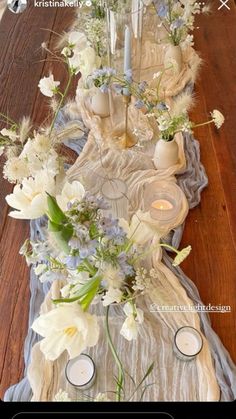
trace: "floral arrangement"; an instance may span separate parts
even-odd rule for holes
[[[144,225],[135,214],[130,224],[124,220],[118,220],[106,213],[109,209],[107,203],[101,198],[97,198],[86,193],[81,183],[75,181],[71,184],[66,183],[61,193],[56,199],[49,194],[47,198],[48,207],[47,212],[48,224],[45,228],[47,240],[42,242],[26,241],[21,250],[25,256],[28,264],[34,264],[34,269],[41,281],[60,279],[64,281],[64,285],[61,289],[61,298],[53,301],[55,308],[35,320],[32,326],[33,330],[43,337],[40,347],[46,358],[50,360],[55,360],[67,349],[70,358],[74,358],[87,348],[97,344],[99,333],[99,324],[97,316],[89,312],[91,307],[100,302],[106,310],[106,333],[109,345],[118,368],[117,397],[121,400],[121,389],[124,382],[124,368],[111,339],[109,327],[109,310],[111,305],[120,303],[126,318],[120,330],[120,334],[129,341],[137,338],[139,331],[139,325],[143,323],[144,317],[143,311],[138,307],[137,300],[139,296],[149,292],[152,282],[158,276],[154,269],[148,271],[142,267],[142,261],[148,253],[156,251],[157,246],[152,247],[146,252],[145,245],[152,237],[153,232]],[[169,245],[159,244],[159,246],[168,248],[177,253],[173,263],[176,267],[186,258],[191,250],[190,246],[180,251]]]
[[[156,9],[157,14],[161,21],[161,23],[164,27],[168,33],[167,41],[174,45],[183,45],[181,46],[190,45],[190,46],[194,45],[193,39],[193,35],[188,32],[193,31],[194,27],[195,15],[201,13],[209,14],[210,8],[209,4],[202,3],[194,0],[153,0],[153,3]]]
[[[66,66],[68,77],[65,89],[61,90],[59,81],[51,74],[39,80],[39,88],[42,94],[48,98],[52,109],[51,124],[40,128],[36,131],[31,126],[30,120],[24,118],[20,124],[1,114],[8,127],[1,129],[0,145],[7,159],[3,169],[5,178],[16,184],[12,193],[6,197],[7,202],[14,210],[9,213],[11,217],[23,219],[35,219],[44,216],[44,241],[34,241],[27,239],[19,252],[26,257],[27,264],[34,266],[35,273],[42,282],[58,280],[62,280],[61,297],[52,301],[54,308],[34,321],[32,327],[42,338],[40,345],[42,351],[47,359],[55,361],[66,349],[70,358],[74,358],[87,348],[97,344],[99,335],[99,324],[98,317],[91,313],[93,305],[100,302],[105,310],[106,322],[105,326],[108,344],[118,369],[118,377],[116,381],[116,399],[121,401],[124,388],[124,368],[112,341],[109,327],[109,309],[114,304],[120,304],[125,318],[120,330],[122,337],[130,341],[138,337],[139,327],[144,321],[144,313],[138,306],[138,297],[149,292],[150,287],[157,274],[152,268],[149,272],[142,267],[142,262],[147,253],[145,244],[152,239],[153,233],[139,218],[137,212],[129,222],[113,218],[110,214],[108,204],[101,198],[95,197],[86,192],[82,184],[76,181],[69,183],[65,181],[64,160],[60,153],[60,147],[62,134],[55,129],[55,123],[60,110],[64,104],[73,79],[80,71],[81,53],[88,48],[87,39],[83,33],[72,31],[67,36],[67,44],[62,46],[60,60]],[[98,70],[93,79],[101,89],[115,75],[114,71],[106,68]],[[160,243],[158,246],[168,248],[177,254],[172,264],[177,265],[188,256],[191,246],[179,251],[171,246]],[[141,386],[152,371],[153,365],[148,368],[143,381],[134,388]],[[157,247],[150,246],[148,253],[156,251]],[[126,83],[132,83],[130,75],[126,75]],[[83,134],[83,126],[76,128]],[[50,53],[46,46],[42,46]]]
[[[106,15],[105,2],[97,0],[92,0],[90,6],[85,10],[78,10],[78,17],[73,30],[83,32],[87,38],[88,41],[98,57],[100,57],[102,64],[106,63],[107,55],[107,45],[106,22]]]
[[[135,99],[135,106],[154,119],[164,140],[171,141],[177,132],[191,132],[195,127],[214,122],[218,129],[225,120],[221,112],[214,110],[211,114],[211,119],[200,124],[195,124],[190,121],[187,114],[193,99],[187,94],[183,94],[176,98],[171,108],[159,95],[162,72],[153,75],[157,82],[157,89],[150,88],[146,82],[137,83],[132,80],[132,72],[128,71],[125,75],[117,75],[114,69],[103,67],[106,48],[104,19],[105,15],[103,3],[94,0],[90,18],[84,26],[83,32],[76,27],[60,39],[60,55],[53,54],[44,44],[43,48],[57,60],[65,65],[68,77],[65,89],[61,91],[60,84],[51,73],[39,81],[39,88],[42,94],[49,99],[52,112],[50,125],[34,130],[29,119],[25,118],[19,123],[0,113],[0,116],[7,126],[0,131],[0,154],[5,154],[6,160],[3,170],[4,177],[10,182],[16,184],[11,194],[6,197],[8,204],[14,209],[9,215],[14,218],[34,220],[44,215],[44,225],[45,241],[26,240],[20,251],[41,281],[61,280],[60,298],[52,300],[53,308],[45,314],[41,314],[34,322],[31,328],[42,337],[40,347],[46,358],[54,362],[65,350],[71,359],[79,355],[87,348],[95,346],[98,342],[100,326],[98,317],[93,312],[93,306],[100,303],[105,309],[105,326],[107,341],[118,370],[116,381],[116,401],[124,400],[125,372],[124,367],[111,338],[109,319],[109,311],[113,305],[121,305],[124,315],[124,321],[120,329],[120,336],[129,341],[137,339],[140,326],[145,321],[144,314],[138,304],[139,297],[150,293],[151,287],[158,274],[154,269],[146,270],[143,265],[143,261],[148,253],[154,252],[160,247],[164,247],[176,253],[172,266],[178,266],[189,254],[191,250],[190,245],[180,251],[169,245],[162,243],[146,248],[153,238],[153,233],[139,217],[137,212],[129,222],[114,218],[109,211],[109,206],[103,198],[92,196],[78,180],[68,184],[65,178],[64,159],[60,154],[61,141],[65,133],[56,130],[55,125],[59,112],[63,106],[73,79],[78,75],[82,78],[84,85],[90,80],[104,93],[111,86],[120,94],[128,91]],[[193,17],[201,9],[196,1],[162,1],[155,2],[158,15],[169,28],[171,41],[176,45],[184,41],[193,25]],[[142,396],[147,387],[144,383],[153,370],[152,363],[140,383],[135,385],[134,392],[141,388]],[[68,395],[61,390],[54,400],[69,400]],[[125,3],[112,1],[111,5],[116,12],[118,4]],[[97,400],[107,400],[106,396],[99,394]],[[83,135],[83,126],[76,127]]]
[[[152,88],[144,81],[138,83],[132,80],[132,72],[124,75],[117,75],[114,69],[109,68],[105,68],[102,70],[96,70],[91,77],[95,85],[103,92],[107,91],[109,86],[112,86],[118,94],[123,94],[124,90],[129,92],[136,99],[135,103],[135,107],[143,111],[148,118],[153,118],[157,125],[162,139],[166,141],[171,141],[177,133],[182,132],[192,133],[194,128],[213,123],[214,123],[218,130],[224,122],[224,117],[220,111],[214,109],[210,114],[211,118],[207,121],[200,123],[195,123],[189,120],[188,112],[191,108],[193,104],[193,99],[190,93],[183,93],[175,97],[171,106],[163,100],[159,93],[161,84],[161,80],[165,70],[157,73],[153,75],[153,80],[154,78],[158,87]]]

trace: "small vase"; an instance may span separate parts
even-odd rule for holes
[[[166,49],[164,56],[164,67],[169,74],[173,74],[178,75],[181,71],[183,66],[183,62],[182,51],[180,45],[174,45],[170,44]]]
[[[110,114],[109,99],[109,95],[108,93],[104,93],[98,88],[97,88],[91,100],[91,106],[93,113],[101,117],[108,117]]]
[[[160,139],[157,143],[155,149],[153,161],[156,168],[159,169],[167,169],[172,166],[176,164],[178,161],[178,145],[174,139],[170,141],[166,141],[162,139]]]

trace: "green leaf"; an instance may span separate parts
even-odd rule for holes
[[[54,299],[52,299],[52,301],[54,304],[65,303],[71,303],[76,301],[79,300],[80,297],[76,296],[77,297],[70,298]]]
[[[151,373],[153,371],[154,365],[154,361],[149,367],[146,373],[141,381],[138,386],[139,388],[142,384]]]
[[[81,305],[84,310],[86,310],[97,293],[97,292],[99,288],[101,279],[100,277],[95,277],[97,278],[92,278],[85,283],[78,291],[77,295],[75,297],[71,298],[64,298],[60,299],[52,300],[54,304],[63,303],[69,303],[74,302],[80,300]]]
[[[68,242],[72,236],[73,234],[73,227],[70,225],[66,225],[68,226],[61,226],[61,229],[58,231],[53,230],[53,234],[57,242],[59,247],[67,254],[69,254],[70,250],[70,248],[68,244]]]
[[[58,205],[56,199],[52,196],[49,194],[47,194],[48,214],[49,217],[52,222],[56,224],[62,224],[66,222],[67,222],[67,218],[64,213]]]
[[[90,226],[89,230],[90,238],[93,239],[97,237],[98,235],[98,229],[95,223],[92,223]]]
[[[62,230],[63,226],[61,224],[57,224],[53,222],[49,219],[48,222],[48,230],[51,232],[58,232]]]

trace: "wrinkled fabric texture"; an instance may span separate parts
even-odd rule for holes
[[[231,359],[230,356],[218,337],[211,327],[209,318],[206,313],[199,313],[202,331],[203,331],[210,346],[212,356],[214,361],[216,377],[221,390],[221,400],[233,400],[236,395],[236,368]],[[184,135],[184,146],[186,161],[186,168],[185,172],[177,176],[177,182],[184,192],[187,198],[190,209],[199,204],[201,192],[207,185],[207,177],[204,169],[200,161],[200,156],[199,143],[189,135]],[[181,363],[172,357],[170,350],[169,361],[164,363],[166,370],[169,370],[171,379],[166,387],[163,383],[161,391],[159,389],[160,400],[178,400],[178,396],[184,401],[184,395],[178,394],[179,380],[183,383],[184,378],[180,374]],[[31,268],[30,277],[30,286],[31,294],[29,320],[29,328],[32,323],[39,313],[40,307],[49,291],[52,284],[48,283],[41,284]],[[171,263],[171,258],[164,252],[163,262],[174,274],[179,280],[182,286],[191,300],[195,303],[202,303],[197,289],[193,282],[187,277],[179,267],[174,268]],[[21,382],[9,388],[5,394],[4,401],[29,401],[32,397],[32,391],[26,374]],[[25,365],[25,375],[32,356],[31,351],[33,347],[40,339],[30,328],[25,343],[24,353]],[[160,341],[151,347],[154,354],[166,348],[169,332],[167,328],[163,327],[160,333]],[[41,230],[45,220],[42,219],[31,222],[31,239],[39,238],[43,239],[43,230]],[[180,225],[164,239],[178,247],[182,236],[184,226]],[[106,374],[112,366],[110,358],[101,335],[99,343],[100,347],[104,352],[104,359],[108,360],[107,366],[102,375],[104,375],[104,388],[99,390],[105,391],[107,382]],[[86,142],[86,136],[78,140],[74,138],[65,144],[80,154]],[[142,329],[142,345],[146,347],[150,341],[150,335],[152,328],[151,323],[147,320],[147,327]],[[138,361],[140,355],[135,349],[129,355],[130,359]],[[188,377],[194,382],[196,372],[193,363]],[[118,313],[114,312],[111,321],[114,327],[119,320]],[[65,124],[68,119],[64,114],[61,114],[58,124]],[[64,378],[60,375],[56,381],[60,383],[61,387],[65,388]],[[50,381],[54,380],[53,371],[49,369],[48,374],[46,378]],[[163,365],[158,365],[158,374],[160,377],[163,372]],[[176,385],[176,391],[172,387],[173,395],[169,390],[168,385]],[[96,350],[94,347],[90,354],[96,358]],[[155,394],[155,386],[148,395],[151,397]],[[37,344],[33,355],[37,360]],[[120,342],[122,339],[118,339],[116,343],[121,351]],[[170,362],[174,363],[174,369],[172,363],[170,370],[168,366]],[[47,400],[47,396],[44,395],[40,398]],[[194,396],[198,399],[198,393]],[[57,366],[59,361],[55,361]]]

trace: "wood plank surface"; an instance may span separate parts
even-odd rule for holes
[[[213,3],[214,13],[210,16],[199,16],[198,21],[199,29],[195,31],[195,47],[200,53],[204,61],[200,77],[196,86],[196,106],[191,116],[198,121],[204,120],[211,110],[217,108],[226,115],[226,123],[221,131],[216,131],[214,127],[199,128],[194,134],[201,144],[202,161],[209,177],[209,187],[203,192],[201,204],[195,209],[191,211],[186,222],[182,245],[191,244],[193,248],[191,255],[182,266],[185,272],[195,283],[205,304],[231,305],[232,312],[227,314],[211,314],[212,325],[236,362],[235,296],[236,292],[236,219],[235,215],[236,197],[236,151],[235,132],[236,110],[236,87],[235,83],[236,63],[235,45],[236,33],[236,10],[234,2],[230,1],[230,11],[224,8],[218,10],[220,2],[216,0]],[[60,33],[70,25],[74,12],[72,8],[34,8],[31,4],[22,15],[15,15],[6,10],[0,22],[0,111],[7,114],[17,121],[24,115],[31,115],[34,124],[40,124],[48,114],[47,102],[39,92],[37,85],[40,78],[48,72],[52,65],[39,61],[47,57],[42,54],[40,47],[42,42],[47,42],[51,47],[55,41],[55,36],[41,28],[51,29]],[[12,186],[0,177],[0,231],[1,245],[0,256],[1,264],[0,297],[1,312],[0,321],[0,398],[9,386],[21,380],[24,371],[23,354],[23,346],[28,326],[29,290],[29,273],[24,261],[18,254],[20,247],[28,233],[28,223],[10,219],[7,215],[8,208],[5,202],[5,195],[10,192]],[[55,64],[52,69],[56,77],[63,78],[63,69]]]
[[[0,23],[0,49],[1,53],[0,66],[0,111],[10,116],[17,121],[25,115],[31,116],[34,124],[38,125],[44,120],[48,113],[46,98],[41,95],[37,86],[41,77],[49,72],[52,64],[39,61],[48,57],[42,53],[41,45],[45,41],[51,50],[55,44],[56,38],[48,29],[61,33],[69,27],[74,17],[74,10],[70,8],[35,8],[31,4],[22,15],[15,15],[7,10]],[[21,245],[29,233],[28,222],[14,220],[6,216],[8,210],[5,200],[5,195],[11,192],[12,187],[1,177],[0,207],[1,213],[0,226],[1,248],[1,269],[0,292],[1,307],[0,330],[0,397],[3,397],[4,393],[8,386],[17,382],[21,379],[24,370],[23,353],[23,346],[28,327],[29,293],[29,273],[24,260],[18,253]],[[65,74],[60,65],[53,64],[54,75],[63,81]]]

